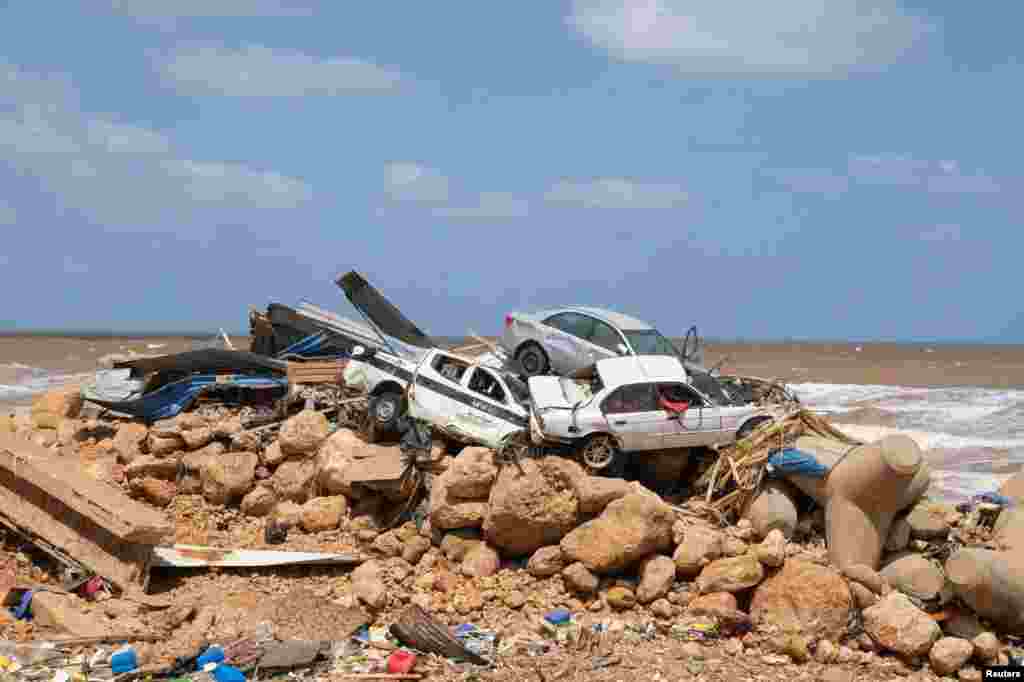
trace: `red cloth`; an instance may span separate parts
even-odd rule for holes
[[[659,396],[659,405],[665,410],[676,413],[684,413],[690,406],[690,402],[673,402],[668,400],[663,396]]]

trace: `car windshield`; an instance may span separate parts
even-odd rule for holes
[[[649,329],[647,330],[623,330],[623,333],[637,355],[663,355],[678,356],[678,351],[673,344],[656,330]]]

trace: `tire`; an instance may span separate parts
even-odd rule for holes
[[[740,426],[736,434],[737,440],[742,440],[748,437],[756,429],[766,422],[772,421],[771,417],[762,415],[762,416],[753,417]]]
[[[578,454],[584,468],[592,475],[601,475],[611,477],[621,477],[625,471],[625,458],[612,436],[605,434],[596,434],[591,436],[579,447]],[[607,463],[602,466],[594,466],[588,462],[596,459],[607,459]]]
[[[386,391],[370,399],[368,407],[366,436],[369,442],[377,442],[383,435],[395,433],[398,421],[402,413],[403,398],[401,394],[391,391]]]
[[[537,344],[532,342],[523,345],[516,353],[515,358],[522,369],[525,376],[529,377],[542,375],[548,373],[550,369],[550,361],[545,351]]]

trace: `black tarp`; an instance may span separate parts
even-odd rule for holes
[[[285,373],[288,363],[247,351],[215,349],[205,349],[149,358],[144,358],[116,363],[115,368],[131,368],[133,373],[148,374],[153,372],[214,373],[226,371],[242,372],[251,371],[269,371]]]

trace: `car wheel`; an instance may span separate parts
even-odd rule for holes
[[[382,435],[394,432],[402,412],[402,394],[388,391],[374,397],[369,401],[368,410],[368,422],[366,432],[368,442],[376,442]]]
[[[516,359],[527,377],[546,374],[550,368],[550,363],[547,354],[541,347],[534,343],[530,343],[522,347],[516,354]]]
[[[581,447],[579,451],[580,458],[584,466],[591,474],[599,472],[606,475],[613,476],[621,475],[624,463],[622,454],[613,438],[605,434],[597,434],[587,439]]]
[[[743,424],[741,426],[737,432],[736,436],[737,440],[742,440],[746,438],[764,423],[772,421],[771,417],[762,415],[762,416],[753,417]]]

